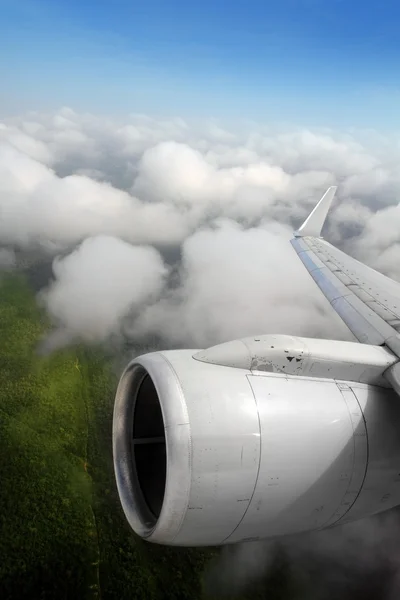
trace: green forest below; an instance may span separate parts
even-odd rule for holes
[[[23,275],[7,274],[0,279],[0,517],[0,597],[4,600],[12,599],[85,598],[158,600],[166,598],[188,600],[213,597],[204,592],[203,574],[218,552],[214,549],[191,549],[169,548],[146,543],[133,534],[126,522],[119,502],[113,473],[111,436],[113,404],[117,378],[106,349],[78,346],[41,357],[36,351],[37,343],[49,328],[47,317],[37,304],[34,292]],[[247,598],[266,598],[276,600],[295,597],[290,591],[291,584],[286,574],[285,561],[278,558],[274,567],[257,589],[249,590]]]

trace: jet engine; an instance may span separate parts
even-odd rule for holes
[[[354,343],[276,335],[265,335],[226,343],[206,350],[179,350],[149,353],[133,359],[123,373],[116,394],[113,427],[113,448],[116,479],[123,510],[133,530],[148,541],[177,546],[208,546],[255,540],[330,527],[373,514],[400,504],[400,402],[385,378],[385,373],[399,361],[387,348]]]

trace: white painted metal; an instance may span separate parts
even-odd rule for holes
[[[337,189],[337,186],[331,186],[325,193],[324,195],[295,234],[297,236],[314,236],[319,237],[328,212]]]
[[[388,368],[398,362],[398,357],[385,347],[364,345],[354,342],[339,341],[305,338],[296,336],[267,334],[224,343],[193,354],[196,360],[221,365],[247,369],[253,372],[272,372],[311,377],[337,379],[352,381],[390,387],[383,374]]]
[[[400,408],[398,397],[393,391],[376,388],[373,389],[353,383],[349,384],[363,412],[368,436],[368,467],[362,489],[356,501],[344,518],[341,522],[356,520],[374,512],[379,512],[393,507],[400,504],[400,450],[399,446]]]
[[[384,376],[393,389],[400,397],[400,362],[397,362],[392,366],[385,371]]]
[[[400,407],[397,396],[390,386],[400,394],[400,285],[357,261],[319,238],[335,189],[330,188],[290,242],[318,286],[358,340],[371,346],[350,343],[268,335],[238,340],[201,351],[174,351],[149,354],[133,360],[122,375],[115,401],[113,432],[113,449],[116,478],[123,509],[133,529],[149,541],[174,545],[213,545],[258,539],[327,527],[364,517],[400,504]],[[166,466],[165,492],[160,511],[150,507],[139,481],[138,468],[132,456],[139,456],[140,436],[133,441],[134,408],[143,383],[149,375],[153,382],[161,408],[165,434]],[[156,402],[154,387],[152,391],[151,403]]]
[[[219,544],[231,533],[243,516],[249,504],[258,474],[260,447],[260,433],[257,406],[250,386],[244,372],[237,369],[219,367],[193,360],[191,351],[172,351],[145,355],[134,360],[122,375],[115,402],[113,435],[114,461],[118,487],[124,511],[133,529],[148,540],[166,544],[195,545]],[[136,388],[143,377],[143,368],[149,374],[155,385],[160,400],[165,426],[167,446],[167,480],[164,501],[160,516],[155,526],[147,525],[129,465],[131,458],[129,440],[129,430],[132,413],[129,408],[134,402],[134,396],[130,392],[132,379],[137,378]]]
[[[332,306],[360,342],[377,345],[386,344],[396,355],[400,356],[400,284],[358,261],[319,237],[331,201],[326,199],[329,189],[298,231],[294,233],[294,239],[290,242],[304,265]]]
[[[400,415],[390,390],[358,383],[253,370],[240,366],[222,366],[193,359],[194,351],[171,351],[141,356],[130,363],[123,375],[116,396],[113,433],[114,461],[118,488],[125,513],[133,529],[147,540],[164,544],[194,546],[223,544],[280,535],[330,526],[350,519],[363,517],[400,503],[400,489],[395,478],[400,462],[400,437],[393,434],[400,421]],[[149,519],[133,472],[130,439],[135,395],[147,372],[154,382],[160,402],[165,426],[167,453],[167,474],[164,501],[157,521]]]
[[[332,520],[353,477],[357,478],[357,494],[360,490],[367,465],[367,452],[354,453],[354,428],[349,408],[336,382],[301,378],[292,378],[276,375],[272,376],[250,376],[249,380],[253,389],[259,411],[261,435],[261,458],[259,475],[252,501],[241,524],[226,541],[238,542],[244,539],[259,539],[321,528]],[[359,409],[354,426],[365,434],[364,420]]]

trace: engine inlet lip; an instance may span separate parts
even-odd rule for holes
[[[191,441],[189,420],[184,395],[174,368],[162,353],[151,353],[134,359],[127,367],[121,377],[115,397],[113,424],[113,449],[114,467],[118,491],[126,518],[134,531],[140,536],[159,543],[170,544],[179,532],[189,503],[191,472]],[[166,478],[163,503],[158,518],[150,511],[138,483],[135,462],[132,454],[134,413],[137,395],[141,385],[147,376],[151,378],[156,390],[164,424],[166,452]]]

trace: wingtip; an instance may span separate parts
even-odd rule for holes
[[[310,214],[298,230],[294,234],[295,237],[303,237],[307,236],[320,237],[322,229],[324,224],[333,199],[337,190],[337,186],[330,186]]]

